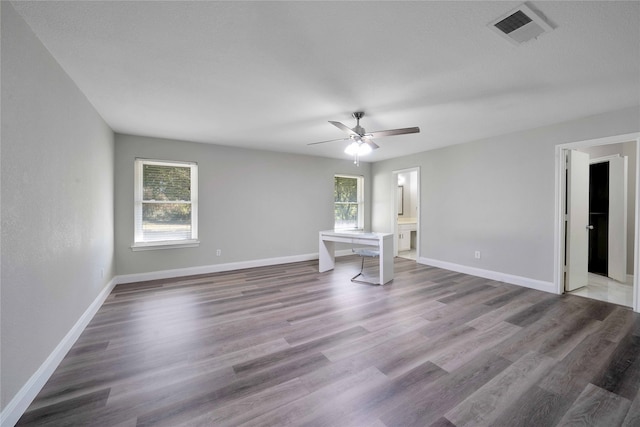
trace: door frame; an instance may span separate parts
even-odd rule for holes
[[[397,188],[398,184],[398,174],[403,173],[417,172],[417,195],[416,230],[416,262],[420,257],[421,213],[421,181],[420,166],[416,167],[394,170],[393,170],[391,174],[392,183],[391,187],[392,191],[392,195],[391,200],[393,200],[391,211],[391,228],[394,234],[393,245],[393,249],[394,257],[398,256],[397,238],[398,232],[397,218],[398,210]]]
[[[555,224],[554,237],[554,283],[557,294],[564,294],[564,263],[565,247],[564,212],[566,192],[565,163],[567,150],[636,141],[636,170],[635,177],[628,176],[628,179],[635,179],[636,187],[634,215],[635,215],[634,256],[633,305],[633,310],[637,313],[640,309],[640,294],[639,289],[640,281],[640,174],[640,132],[625,134],[555,145]]]

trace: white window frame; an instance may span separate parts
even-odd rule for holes
[[[357,201],[358,209],[357,228],[336,228],[335,207],[336,204],[335,199],[333,204],[334,210],[334,229],[339,230],[363,230],[365,221],[364,214],[364,176],[354,175],[339,174],[335,174],[333,183],[335,187],[335,178],[351,178],[357,180]]]
[[[131,247],[133,251],[145,250],[164,249],[186,247],[199,247],[198,232],[198,165],[194,162],[172,161],[135,158],[134,189],[134,242]],[[190,167],[190,173],[191,199],[189,202],[179,202],[191,204],[191,238],[187,239],[156,241],[144,241],[142,231],[143,182],[143,169],[144,165],[170,166]]]

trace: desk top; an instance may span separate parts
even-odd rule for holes
[[[362,238],[367,239],[381,239],[384,237],[393,235],[393,233],[389,233],[369,232],[361,230],[328,230],[324,231],[320,231],[320,234],[325,236],[342,237]]]

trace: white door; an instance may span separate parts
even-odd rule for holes
[[[569,150],[567,160],[567,184],[566,189],[567,193],[566,230],[566,264],[565,291],[571,291],[587,285],[588,279],[588,252],[589,230],[589,154],[573,150]]]
[[[627,176],[628,160],[626,156],[624,157],[616,157],[609,160],[609,219],[608,242],[609,249],[608,256],[608,276],[623,283],[626,283],[627,245]]]

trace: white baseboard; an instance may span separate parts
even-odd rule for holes
[[[116,284],[115,278],[108,282],[95,299],[43,363],[7,405],[0,415],[0,426],[14,426],[26,410],[49,379],[55,370],[97,312],[111,292]]]
[[[313,260],[318,258],[318,253],[307,254],[283,257],[271,258],[229,263],[165,270],[143,273],[120,275],[116,277],[116,283],[121,284],[137,282],[195,275],[206,274],[250,268],[267,266],[297,262]]]
[[[534,289],[551,293],[557,294],[556,288],[553,282],[548,282],[515,275],[477,268],[438,260],[421,257],[417,261],[418,263],[428,265],[475,276],[503,282]]]
[[[317,253],[298,255],[245,261],[229,263],[165,270],[143,273],[128,274],[116,276],[116,284],[121,284],[163,279],[228,271],[283,264],[313,260],[318,260],[319,254]],[[353,255],[352,249],[346,250],[335,250],[335,257]]]

